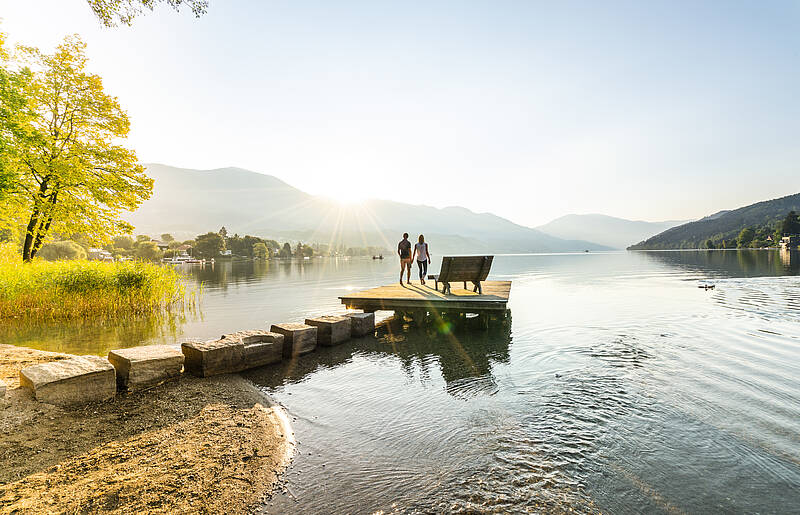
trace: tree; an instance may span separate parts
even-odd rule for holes
[[[72,241],[67,240],[50,243],[43,246],[38,254],[40,258],[50,261],[74,259],[85,259],[87,256],[86,252],[82,246]]]
[[[265,243],[261,242],[253,244],[253,258],[258,259],[265,260],[269,258],[269,250]]]
[[[121,24],[130,26],[133,20],[146,9],[152,11],[156,5],[165,4],[178,11],[186,5],[197,18],[205,14],[208,7],[208,0],[86,0],[96,16],[107,27],[113,27]]]
[[[172,235],[168,233],[163,233],[165,234],[161,234],[161,241],[162,241],[169,244],[170,243],[174,241],[175,239]]]
[[[147,242],[151,241],[151,238],[149,236],[145,235],[136,235],[136,242],[139,243]]]
[[[279,253],[279,257],[284,258],[291,258],[292,256],[292,252],[290,244],[287,242],[285,242]]]
[[[114,248],[125,249],[123,250],[128,250],[132,249],[134,243],[132,239],[128,236],[115,236],[112,241]]]
[[[226,226],[222,226],[218,233],[223,239],[227,239],[227,229],[224,227]]]
[[[162,254],[156,243],[151,241],[152,242],[143,242],[138,245],[135,252],[136,257],[145,260],[149,260],[153,261],[161,258]]]
[[[800,234],[800,219],[795,211],[790,211],[782,222],[780,231],[782,232],[781,236],[786,235],[791,235]]]
[[[264,244],[265,243],[272,253],[276,253],[280,251],[281,246],[280,245],[277,241],[273,240],[264,240]]]
[[[744,248],[749,247],[755,235],[755,231],[751,228],[748,227],[741,230],[737,239],[739,248]]]
[[[5,34],[0,33],[0,229],[5,233],[9,233],[9,238],[14,237],[18,230],[17,207],[10,204],[9,199],[15,185],[17,172],[12,150],[14,142],[14,132],[17,127],[26,123],[30,119],[31,113],[25,98],[25,90],[31,79],[30,69],[13,70],[9,54],[5,48]]]
[[[714,243],[711,239],[707,239],[705,242],[705,248],[710,249],[714,249],[715,247]]]
[[[16,116],[10,126],[5,123],[4,164],[14,180],[8,201],[17,216],[24,216],[25,234],[22,259],[27,262],[33,259],[51,232],[66,234],[81,233],[94,240],[108,241],[108,234],[130,233],[133,227],[119,218],[121,212],[133,210],[151,195],[153,181],[146,176],[133,151],[122,147],[118,142],[128,136],[130,124],[127,116],[116,99],[104,91],[101,77],[86,72],[85,44],[77,37],[64,39],[52,55],[43,54],[34,48],[23,48],[24,61],[28,66],[29,79],[23,85],[25,116]]]
[[[210,232],[208,233],[197,237],[194,244],[195,255],[199,257],[208,258],[213,258],[218,257],[221,251],[225,249],[225,243],[222,237],[217,233]]]

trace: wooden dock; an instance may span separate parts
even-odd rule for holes
[[[454,283],[450,294],[445,294],[435,290],[433,280],[428,283],[423,286],[416,282],[409,285],[394,284],[360,291],[340,297],[342,303],[349,309],[360,309],[366,312],[372,312],[380,310],[399,311],[431,311],[473,313],[505,312],[510,293],[511,281],[482,281],[483,294],[474,293],[471,289],[456,288]]]

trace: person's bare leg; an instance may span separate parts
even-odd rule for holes
[[[407,283],[410,284],[410,278],[412,270],[411,271],[412,265],[411,261],[408,261],[406,265],[407,273]]]

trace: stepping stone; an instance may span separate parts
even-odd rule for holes
[[[283,358],[292,358],[312,351],[316,348],[317,340],[317,327],[299,323],[272,324],[270,331],[284,335]]]
[[[155,386],[181,375],[183,366],[184,356],[181,351],[173,347],[165,345],[150,345],[109,351],[108,360],[116,370],[117,384],[120,390],[135,391]]]
[[[102,401],[114,398],[117,389],[114,366],[104,358],[93,356],[83,356],[39,364],[28,367],[20,371],[20,386],[31,390],[38,401],[63,406]]]
[[[336,345],[350,339],[351,335],[351,318],[344,316],[322,316],[305,320],[306,325],[317,327],[317,344],[328,346]]]
[[[222,340],[240,341],[244,346],[244,364],[245,368],[251,368],[281,362],[283,355],[284,335],[279,333],[259,330],[253,330],[249,331],[240,331],[235,333],[227,334],[222,336]]]
[[[244,370],[245,356],[244,344],[237,340],[232,340],[218,339],[220,340],[182,342],[181,350],[185,358],[184,367],[187,372],[199,377],[208,377],[214,375],[237,372]]]
[[[351,320],[351,335],[354,337],[360,337],[372,334],[374,334],[375,328],[375,317],[374,313],[368,313],[348,313],[347,315]]]

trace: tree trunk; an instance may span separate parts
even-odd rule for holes
[[[39,207],[38,203],[35,203],[33,209],[27,228],[26,233],[23,250],[23,261],[27,263],[31,261],[33,258],[32,250],[35,237],[34,231],[37,229],[39,222]]]
[[[58,191],[52,193],[51,201],[49,201],[50,207],[50,212],[47,216],[47,220],[42,227],[40,224],[40,226],[30,252],[31,259],[33,259],[38,251],[41,247],[53,220],[53,215],[52,211],[54,210],[57,201]]]

